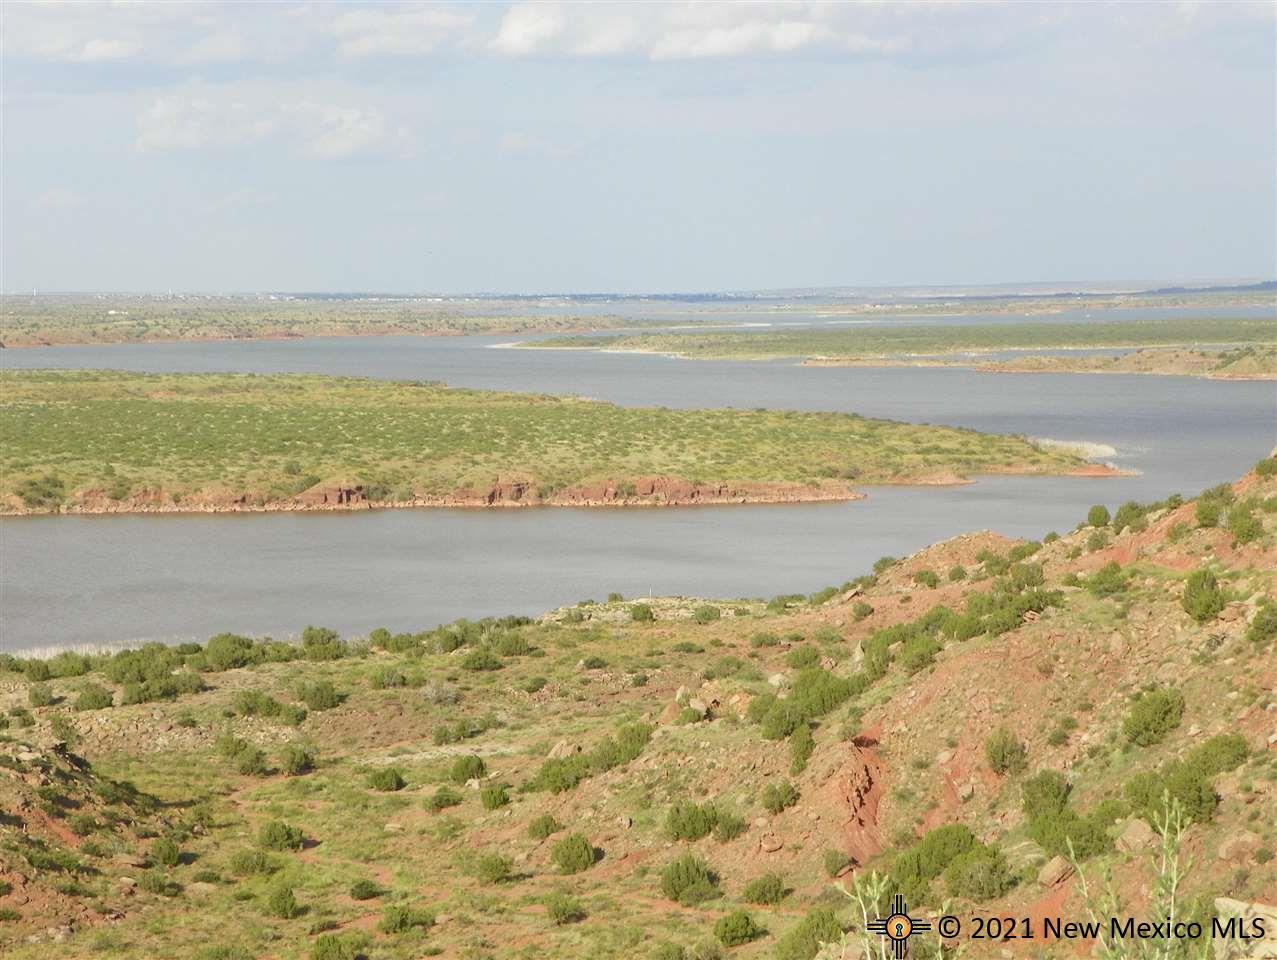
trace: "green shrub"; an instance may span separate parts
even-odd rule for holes
[[[1226,599],[1224,592],[1220,589],[1217,578],[1210,570],[1200,569],[1190,575],[1186,583],[1181,603],[1184,610],[1198,623],[1205,623],[1216,618],[1225,605]]]
[[[543,901],[548,918],[557,926],[565,925],[583,920],[587,914],[578,900],[560,892],[555,892],[546,896]]]
[[[800,669],[816,667],[820,661],[820,653],[816,648],[805,645],[792,648],[786,655],[786,664],[793,669]]]
[[[298,744],[287,744],[282,750],[280,756],[280,767],[287,776],[300,776],[310,771],[314,768],[315,758],[310,751]]]
[[[481,882],[491,884],[503,882],[510,877],[513,864],[511,860],[499,854],[491,853],[480,856],[476,863],[476,873]]]
[[[926,835],[896,857],[890,868],[889,876],[893,887],[910,902],[924,903],[930,901],[930,883],[936,878],[960,855],[984,847],[964,824],[952,824],[931,830]]]
[[[534,819],[528,826],[528,834],[530,838],[537,840],[544,839],[563,829],[563,825],[556,820],[552,815],[544,814]]]
[[[303,835],[302,831],[281,821],[268,821],[261,826],[258,833],[258,845],[264,849],[277,851],[300,850],[303,844]]]
[[[751,941],[762,935],[763,931],[746,911],[738,909],[720,918],[714,925],[714,934],[717,940],[725,946],[731,948]]]
[[[1277,475],[1277,458],[1270,457],[1261,460],[1256,463],[1254,469],[1255,473],[1261,477],[1271,477]]]
[[[224,633],[212,637],[204,647],[204,662],[207,669],[214,671],[220,671],[241,668],[259,661],[260,657],[252,638]]]
[[[1063,775],[1056,771],[1047,770],[1040,772],[1022,784],[1022,808],[1027,820],[1031,821],[1056,816],[1066,808],[1069,795],[1069,787]]]
[[[480,792],[480,800],[485,810],[492,811],[509,804],[510,798],[506,786],[497,784],[484,787]]]
[[[713,831],[714,837],[719,843],[725,843],[735,839],[745,832],[747,825],[745,819],[730,812],[718,811],[718,818]]]
[[[670,840],[696,841],[710,834],[718,823],[718,811],[712,803],[700,805],[690,801],[677,801],[671,807],[666,815],[665,831]]]
[[[1089,510],[1087,516],[1087,525],[1093,527],[1104,527],[1109,525],[1111,519],[1109,511],[1104,505],[1094,505]]]
[[[405,933],[415,928],[427,928],[433,926],[435,922],[435,915],[428,911],[414,909],[404,905],[390,905],[385,908],[378,924],[378,931],[389,934],[398,934]]]
[[[1259,606],[1246,634],[1247,640],[1258,646],[1267,645],[1277,634],[1277,603],[1266,597]]]
[[[1199,499],[1195,505],[1195,518],[1199,528],[1216,528],[1223,516],[1225,507],[1223,503],[1215,499],[1207,499],[1203,497]]]
[[[1127,588],[1128,576],[1116,562],[1110,562],[1086,579],[1086,587],[1089,592],[1098,597],[1106,597],[1121,593]]]
[[[291,888],[286,886],[280,886],[271,891],[267,897],[265,910],[269,915],[284,919],[292,919],[300,914],[301,909]]]
[[[31,707],[40,708],[52,705],[57,699],[51,687],[46,683],[33,683],[27,688],[28,700]]]
[[[408,784],[400,770],[394,767],[383,767],[370,772],[366,778],[368,786],[372,789],[383,792],[395,792],[404,788]]]
[[[310,960],[356,960],[360,954],[362,939],[352,935],[341,935],[329,933],[323,933],[318,936],[312,946]]]
[[[1160,742],[1173,730],[1178,727],[1182,719],[1184,704],[1183,694],[1175,689],[1159,689],[1142,693],[1135,701],[1123,723],[1123,731],[1128,741],[1140,746],[1149,746]]]
[[[935,656],[941,649],[940,644],[931,636],[924,634],[920,634],[911,637],[905,642],[900,652],[899,659],[901,666],[909,675],[913,675],[934,663]]]
[[[696,623],[707,623],[715,621],[721,618],[721,611],[717,606],[709,605],[700,605],[693,611],[692,618]]]
[[[461,659],[461,668],[471,671],[494,671],[500,669],[503,665],[501,659],[485,647],[471,651]]]
[[[461,804],[463,800],[461,795],[447,786],[443,786],[438,788],[431,797],[426,800],[426,807],[432,812],[437,813],[447,808]]]
[[[925,569],[914,572],[913,581],[917,584],[933,589],[939,586],[940,581],[938,575],[933,571]]]
[[[449,772],[449,778],[453,783],[464,784],[473,779],[481,779],[487,774],[486,765],[481,757],[472,755],[458,757],[454,761]]]
[[[790,738],[791,758],[790,773],[797,776],[805,770],[815,747],[810,725],[804,721],[796,727]]]
[[[799,792],[790,781],[782,781],[778,783],[768,783],[764,789],[761,798],[762,804],[767,811],[774,815],[795,804],[799,796]]]
[[[755,878],[747,883],[742,892],[741,899],[748,903],[759,905],[772,905],[780,902],[786,894],[785,882],[778,874],[768,873]]]
[[[862,601],[857,601],[852,608],[853,617],[857,622],[865,619],[874,613],[874,609],[869,603]]]
[[[594,865],[597,857],[595,849],[588,839],[579,834],[570,834],[553,845],[550,858],[562,874],[574,874],[583,871]]]
[[[655,617],[651,606],[645,603],[635,603],[630,606],[629,611],[632,621],[637,622],[650,622],[654,621]]]
[[[778,646],[780,642],[780,638],[774,633],[767,631],[760,631],[752,634],[750,638],[750,646],[756,649],[761,648]]]
[[[827,907],[817,907],[808,913],[806,917],[783,935],[777,943],[775,957],[779,960],[812,960],[824,944],[836,944],[842,942],[843,930],[834,911]]]
[[[166,867],[175,867],[179,863],[181,856],[180,848],[174,841],[168,838],[162,838],[155,841],[150,850],[150,856],[157,863]]]
[[[74,705],[75,709],[79,711],[105,709],[113,706],[113,696],[111,692],[98,684],[88,683],[82,687]]]
[[[1026,765],[1027,749],[1022,741],[1006,727],[1001,727],[993,732],[985,741],[985,755],[991,769],[999,775],[1022,772]]]
[[[844,851],[833,849],[826,849],[823,855],[823,862],[825,871],[830,878],[835,877],[851,864],[852,860]]]
[[[948,570],[948,580],[951,582],[961,582],[967,578],[967,572],[964,566],[960,564],[956,564]]]
[[[258,850],[241,850],[232,855],[229,864],[230,871],[238,876],[268,875],[278,870],[279,866],[274,859]]]
[[[660,889],[666,897],[687,906],[693,905],[718,896],[718,878],[709,865],[692,854],[688,853],[667,865],[662,871],[660,877]]]
[[[381,896],[382,892],[381,888],[373,881],[365,879],[361,879],[354,882],[349,889],[350,898],[360,901],[371,899]]]
[[[335,688],[331,682],[325,680],[302,685],[299,690],[299,697],[311,711],[317,712],[334,708],[341,704],[344,698]]]
[[[1013,879],[1004,857],[999,851],[985,847],[971,850],[954,858],[945,869],[944,876],[946,887],[950,895],[980,902],[1002,896],[1012,887]]]

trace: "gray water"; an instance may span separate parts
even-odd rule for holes
[[[1122,479],[992,478],[958,488],[867,488],[869,500],[845,504],[639,509],[421,510],[320,514],[12,518],[0,521],[0,650],[205,637],[221,630],[287,636],[312,622],[359,634],[381,625],[398,630],[419,629],[462,616],[537,612],[616,589],[629,596],[672,593],[724,597],[806,592],[862,574],[882,554],[900,555],[963,531],[991,528],[1009,535],[1034,537],[1078,523],[1090,504],[1159,499],[1177,491],[1187,495],[1237,476],[1277,444],[1277,390],[1271,382],[1234,383],[1155,376],[983,374],[964,369],[800,367],[790,362],[692,362],[647,355],[490,349],[500,337],[431,338],[397,337],[47,348],[3,351],[5,367],[100,367],[153,371],[309,372],[439,380],[460,386],[585,395],[629,405],[768,407],[836,411],[1112,445],[1114,463],[1140,475]]]

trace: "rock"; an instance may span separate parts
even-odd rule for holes
[[[127,895],[133,892],[137,885],[136,879],[126,876],[122,876],[117,879],[117,884],[121,892]]]
[[[1058,855],[1051,858],[1039,871],[1037,879],[1039,884],[1044,887],[1054,887],[1060,884],[1074,873],[1074,866],[1063,856]]]
[[[671,701],[663,709],[658,718],[658,722],[664,725],[669,725],[676,722],[682,709],[679,703],[675,701]]]
[[[1136,818],[1131,820],[1118,837],[1116,843],[1118,849],[1128,853],[1137,853],[1150,849],[1157,841],[1157,835],[1143,819]]]
[[[705,701],[699,698],[690,698],[687,703],[687,707],[693,710],[703,717],[709,712],[709,708]]]
[[[1241,830],[1231,834],[1220,844],[1217,853],[1219,859],[1226,862],[1243,862],[1248,861],[1261,842],[1259,836],[1249,831]]]
[[[958,786],[957,791],[959,799],[964,802],[968,801],[974,796],[975,790],[974,784],[968,781]]]
[[[858,641],[853,648],[851,655],[851,661],[853,665],[858,665],[862,663],[865,657],[865,655],[862,643]]]
[[[623,815],[617,819],[618,825],[623,829],[630,829],[633,825],[633,821],[631,817],[627,815]]]
[[[211,895],[218,889],[216,884],[200,881],[189,883],[186,887],[187,892],[192,895],[198,897],[206,897]]]
[[[788,678],[782,673],[777,673],[768,677],[767,680],[768,684],[774,688],[780,688],[788,685]]]
[[[690,692],[686,686],[680,686],[677,690],[674,698],[675,702],[680,704],[690,696]]]
[[[582,751],[582,747],[579,744],[571,743],[565,740],[561,740],[552,747],[548,754],[548,759],[566,759]]]
[[[1220,937],[1213,940],[1216,960],[1277,960],[1277,907],[1258,903],[1251,903],[1225,898],[1216,898],[1214,904],[1220,925],[1225,926],[1232,917],[1240,921],[1242,932],[1248,934],[1258,933],[1253,926],[1261,921],[1265,931],[1262,939],[1243,941],[1238,937],[1228,938]]]
[[[774,834],[767,834],[760,839],[760,849],[764,852],[769,853],[776,852],[782,849],[784,845],[783,841],[779,837]]]
[[[950,762],[953,758],[953,752],[950,750],[944,750],[937,754],[935,761],[936,765],[944,765]]]

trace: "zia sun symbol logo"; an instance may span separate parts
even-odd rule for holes
[[[898,894],[892,897],[890,915],[869,922],[866,927],[868,931],[887,938],[890,942],[893,955],[897,960],[902,960],[908,954],[909,938],[913,935],[932,930],[932,924],[928,921],[910,916],[903,896]]]

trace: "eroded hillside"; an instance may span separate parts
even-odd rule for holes
[[[1277,903],[1277,459],[1192,501],[1094,511],[1076,530],[1028,544],[981,532],[945,542],[814,595],[727,602],[680,599],[586,601],[531,622],[511,617],[349,642],[312,627],[299,645],[221,635],[205,645],[2,664],[0,690],[8,737],[0,747],[0,940],[8,956],[261,958],[558,957],[813,957],[823,942],[858,957],[862,916],[847,891],[901,891],[924,912],[1085,919],[1082,877],[1094,896],[1107,869],[1127,911],[1140,915],[1155,897],[1155,861],[1166,796],[1185,819],[1180,915],[1204,917],[1237,904]],[[1078,955],[1091,943],[964,942],[972,955]]]

